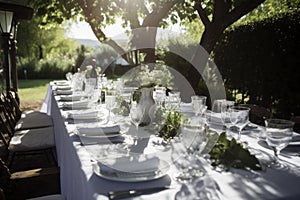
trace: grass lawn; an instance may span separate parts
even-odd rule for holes
[[[22,110],[26,110],[30,109],[39,110],[42,103],[45,97],[47,91],[48,85],[51,80],[45,79],[36,80],[20,80],[18,81],[19,87],[18,92],[20,99],[21,104],[21,108]]]

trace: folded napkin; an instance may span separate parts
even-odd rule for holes
[[[97,112],[99,111],[87,110],[82,111],[84,112],[69,113],[68,116],[69,119],[74,119],[74,120],[78,119],[79,120],[90,119],[94,119],[98,117],[98,114],[101,114]]]
[[[57,86],[53,89],[58,90],[70,90],[73,88],[71,86],[67,85],[61,85]]]
[[[77,126],[77,130],[79,135],[81,136],[92,137],[97,137],[115,135],[120,132],[120,128],[119,125],[111,123],[109,123],[104,125],[102,124],[93,124],[89,126]]]
[[[63,105],[64,108],[76,109],[77,108],[87,108],[89,103],[89,101],[76,101],[74,102],[64,102]]]
[[[56,85],[69,85],[69,81],[65,80],[56,80],[52,82]]]
[[[300,135],[298,134],[293,136],[291,141],[290,141],[289,145],[297,145],[298,146],[299,145],[300,147]]]
[[[216,113],[211,111],[207,111],[205,114],[206,120],[207,118],[208,123],[214,124],[221,125],[223,124],[221,116],[221,113]]]
[[[87,96],[83,95],[79,95],[78,93],[78,95],[72,94],[74,95],[70,95],[60,96],[60,100],[65,101],[78,101],[82,99],[80,98],[84,98]]]
[[[182,113],[187,112],[194,112],[194,111],[193,107],[191,103],[183,103],[183,102],[180,104],[180,108],[181,112],[184,112]]]
[[[56,90],[55,93],[57,95],[70,95],[74,92],[71,90]]]
[[[114,173],[120,171],[120,172],[137,173],[155,172],[159,169],[160,161],[161,160],[157,157],[147,158],[140,156],[140,158],[127,157],[123,157],[105,160],[105,164],[100,162],[98,163],[100,167],[101,172],[108,173]]]

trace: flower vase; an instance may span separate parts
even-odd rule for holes
[[[155,111],[155,106],[156,108],[155,102],[153,98],[153,88],[141,88],[141,94],[139,102],[139,106],[143,109],[144,113],[141,122],[141,126],[145,126],[149,125],[152,121]]]

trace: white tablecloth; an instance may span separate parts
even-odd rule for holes
[[[175,166],[171,165],[168,175],[156,180],[134,183],[130,183],[106,180],[93,173],[92,164],[92,157],[85,147],[81,145],[80,138],[73,132],[72,125],[67,122],[63,116],[65,111],[59,110],[58,102],[52,93],[51,85],[49,87],[42,109],[42,110],[53,117],[55,132],[55,137],[58,160],[61,172],[61,190],[63,195],[69,200],[108,199],[107,194],[110,191],[115,190],[147,188],[153,186],[160,186],[171,185],[172,189],[168,189],[157,193],[149,194],[136,197],[133,199],[176,199],[177,195],[184,191],[179,183],[174,180],[174,174],[177,173]],[[219,195],[220,199],[236,200],[245,199],[300,199],[300,157],[286,155],[279,157],[290,165],[290,169],[276,170],[268,168],[264,171],[251,172],[243,170],[236,170],[232,169],[228,172],[219,172],[206,165],[207,175],[215,181],[219,189]],[[247,140],[252,147],[259,148],[263,151],[272,155],[272,151],[259,145],[255,139],[242,134],[242,139]]]

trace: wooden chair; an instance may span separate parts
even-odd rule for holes
[[[16,155],[29,155],[44,154],[49,162],[56,164],[56,159],[54,153],[55,153],[55,149],[54,132],[53,127],[38,128],[32,129],[23,130],[15,131],[11,129],[6,118],[5,118],[3,106],[0,106],[0,137],[8,152],[8,158],[9,166],[11,167],[13,163],[14,159]]]
[[[30,198],[33,200],[64,200],[63,196],[59,194],[60,192],[60,171],[59,167],[43,168],[38,168],[24,171],[20,171],[12,173],[10,171],[6,164],[0,158],[0,187],[5,191],[1,191],[0,199],[13,199],[18,200]],[[43,196],[48,195],[50,196]]]
[[[300,116],[295,116],[291,119],[294,123],[295,121],[294,130],[295,132],[300,133]]]
[[[5,106],[6,112],[9,114],[7,114],[13,122],[11,123],[15,125],[14,129],[17,130],[22,130],[26,129],[39,128],[53,126],[52,118],[45,113],[44,113],[37,111],[24,111],[22,112],[17,101],[17,93],[12,91],[9,91],[7,96],[5,96],[2,92],[1,97],[1,104]]]
[[[264,125],[264,121],[272,117],[272,113],[267,109],[265,107],[253,104],[242,104],[242,106],[248,107],[250,108],[249,119],[251,122],[260,125]]]

